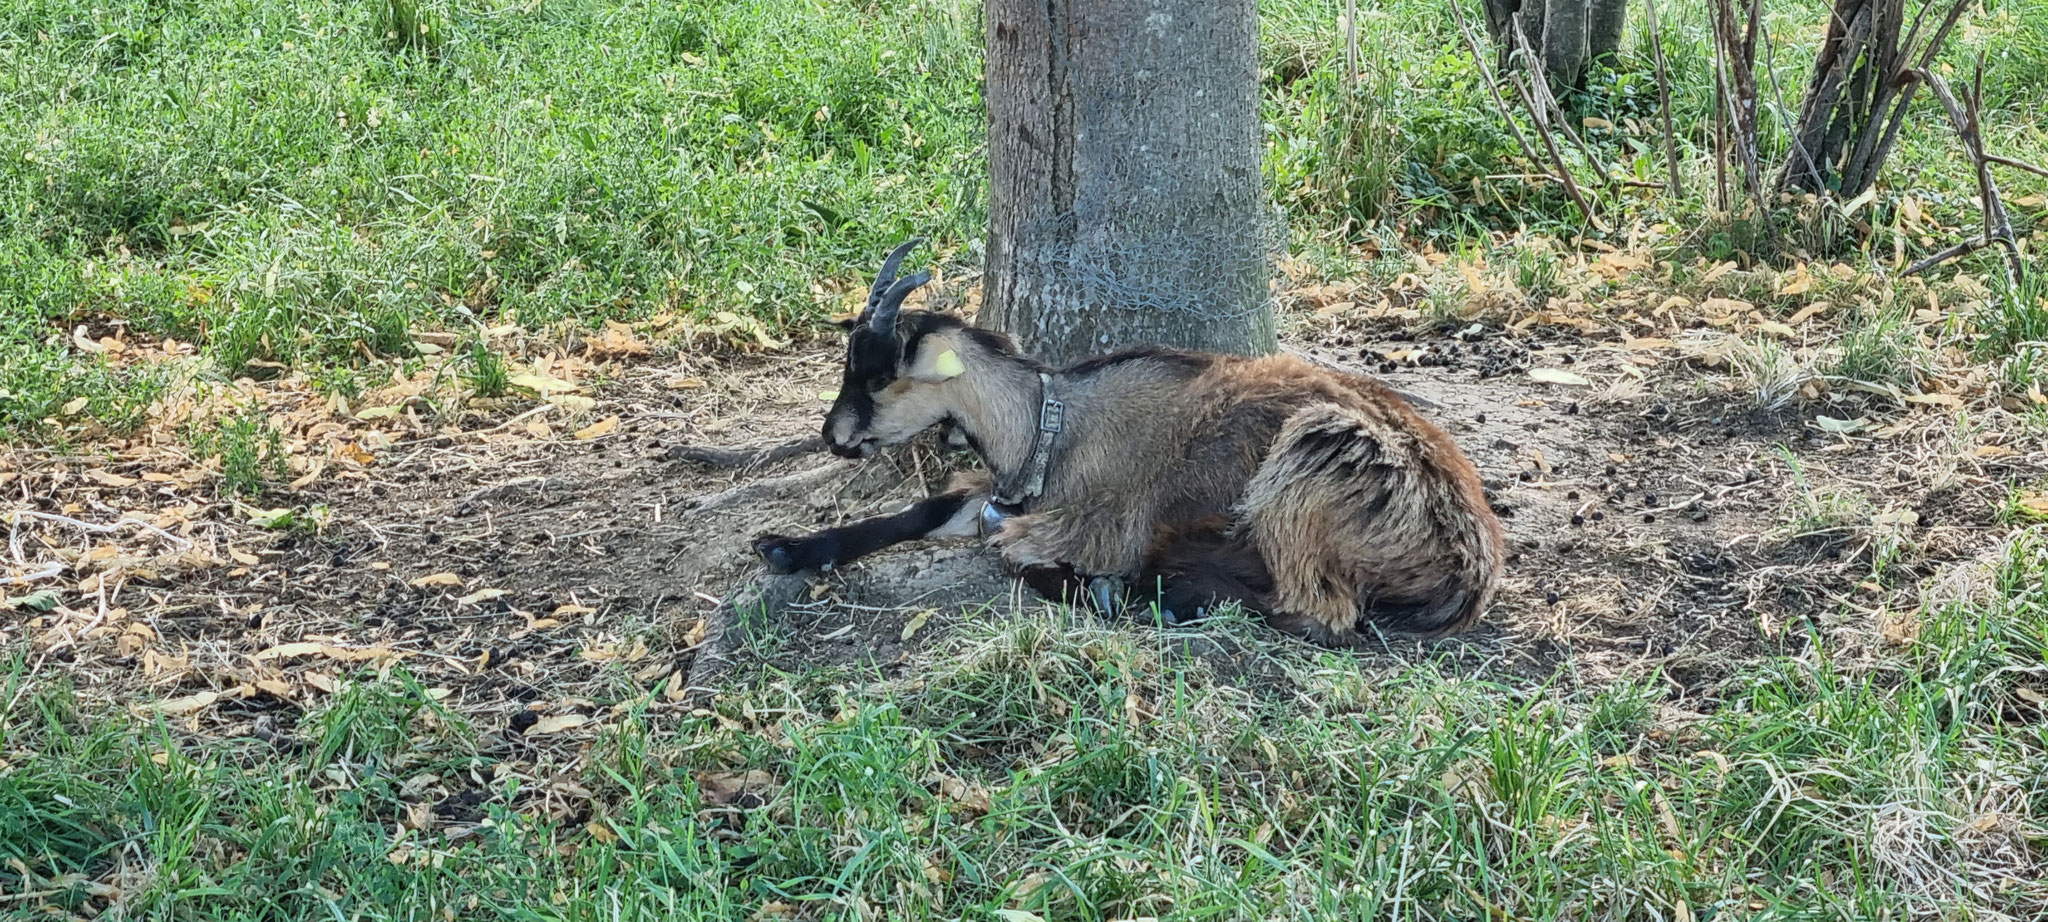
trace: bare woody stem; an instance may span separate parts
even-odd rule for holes
[[[1676,147],[1676,133],[1673,121],[1670,84],[1662,43],[1662,37],[1655,0],[1644,0],[1660,100],[1660,108],[1664,132],[1664,146],[1667,163],[1668,192],[1674,197],[1682,197],[1682,191]]]
[[[1925,82],[1945,108],[1960,140],[1975,169],[1982,202],[1984,226],[1978,235],[1921,260],[1906,269],[1904,274],[1913,275],[1946,261],[1995,244],[2001,247],[2006,257],[2007,282],[2015,286],[2024,278],[2025,268],[2009,218],[1990,167],[1996,161],[1984,151],[1981,130],[1982,59],[1980,55],[1974,81],[1959,101],[1944,79],[1930,68],[1918,68],[1909,72],[1912,78]]]

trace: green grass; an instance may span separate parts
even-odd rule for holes
[[[702,4],[459,4],[405,0],[319,4],[138,2],[103,5],[36,0],[0,10],[0,310],[0,346],[9,356],[0,409],[10,432],[31,431],[74,394],[117,392],[119,373],[67,356],[70,324],[115,317],[139,331],[199,342],[225,374],[268,374],[256,361],[327,367],[406,350],[408,329],[445,326],[481,312],[529,326],[612,315],[723,308],[781,321],[815,314],[811,284],[872,272],[873,254],[914,231],[956,244],[980,226],[976,21],[964,3],[916,2],[880,10],[760,0]]]
[[[1934,357],[1918,340],[1916,332],[1903,309],[1895,308],[1888,310],[1870,310],[1850,322],[1837,347],[1836,353],[1822,370],[1826,375],[1854,384],[1872,385],[1899,394],[1917,393],[1920,385],[1931,373]]]
[[[779,677],[706,719],[626,693],[587,759],[563,763],[507,750],[484,721],[448,712],[403,671],[367,672],[298,722],[290,742],[205,739],[74,696],[60,667],[10,651],[0,662],[0,916],[44,919],[120,905],[129,918],[180,920],[752,918],[991,919],[1006,908],[1050,919],[1764,919],[2041,916],[2048,908],[2035,858],[2048,841],[2048,727],[2031,698],[2048,663],[2048,542],[2037,529],[2014,544],[1982,598],[1928,608],[1916,646],[1877,659],[1816,640],[1742,669],[1707,715],[1680,722],[1658,676],[1602,689],[1474,678],[1432,661],[1385,673],[1335,655],[1273,652],[1288,694],[1230,681],[1168,640],[1045,614],[968,630],[901,682],[850,669]],[[344,3],[21,0],[0,11],[0,438],[51,440],[142,425],[171,373],[86,352],[75,341],[129,332],[198,344],[203,378],[304,371],[321,391],[354,398],[389,373],[363,356],[411,357],[413,332],[729,310],[783,328],[818,316],[812,283],[858,280],[891,242],[919,232],[971,263],[983,228],[979,4],[958,0],[863,5],[785,0],[665,3],[384,0]],[[1293,223],[1296,248],[1337,272],[1399,276],[1417,236],[1451,252],[1494,252],[1492,232],[1578,230],[1573,207],[1555,187],[1531,180],[1440,5],[1399,0],[1360,9],[1364,79],[1347,85],[1333,4],[1278,0],[1261,4],[1268,182]],[[1787,219],[1705,220],[1712,82],[1703,4],[1663,8],[1687,199],[1632,198],[1632,213],[1695,228],[1689,252],[1718,259],[1768,252]],[[2048,1],[1996,0],[1959,35],[1952,63],[1988,47],[1988,146],[2038,162],[2048,62]],[[1799,244],[1851,262],[1886,253],[1903,195],[1961,235],[1977,218],[1952,135],[1922,100],[1869,219],[1873,237],[1815,234]],[[1634,180],[1662,177],[1655,102],[1639,21],[1622,64],[1568,104],[1624,128],[1587,132],[1597,154]],[[2023,397],[2048,330],[2036,288],[1964,306],[2008,393]],[[1823,4],[1772,4],[1767,158],[1783,153],[1783,107],[1795,107]],[[281,478],[274,432],[248,413],[190,433],[234,493]],[[1906,388],[1923,361],[1897,322],[1874,315],[1840,346],[1833,376]],[[1869,509],[1804,487],[1788,511],[1794,531],[1855,528]],[[466,338],[451,371],[476,398],[504,393],[508,358]],[[474,791],[484,823],[454,841],[411,825],[443,798]],[[1774,352],[1752,371],[1761,403],[1781,404],[1805,373]],[[1560,285],[1555,255],[1524,247],[1510,270],[1530,295]],[[771,783],[760,805],[716,805],[745,772]],[[2013,199],[2048,190],[2037,177],[2003,176]],[[1454,316],[1459,297],[1432,291],[1431,312]],[[1960,269],[1991,279],[1988,251]]]
[[[218,463],[223,488],[231,494],[259,494],[267,484],[282,479],[288,471],[286,456],[281,435],[258,410],[246,409],[215,421],[193,423],[187,437],[196,455]]]
[[[503,397],[510,391],[510,371],[503,355],[491,350],[489,346],[479,340],[471,343],[460,357],[462,364],[462,378],[474,396],[487,399]]]
[[[811,285],[858,280],[890,242],[920,232],[971,262],[984,225],[979,4],[948,0],[877,6],[761,0],[632,3],[397,0],[316,3],[28,0],[0,11],[0,432],[53,439],[83,416],[117,431],[142,422],[153,373],[75,351],[68,333],[82,322],[103,336],[111,325],[199,344],[218,376],[276,374],[275,362],[342,383],[371,354],[404,355],[410,330],[507,322],[527,325],[725,309],[780,325],[818,316]],[[1313,0],[1274,0],[1262,8],[1269,179],[1305,250],[1381,239],[1389,225],[1454,246],[1500,229],[1578,230],[1569,201],[1528,172],[1440,5],[1404,0],[1360,8],[1361,80],[1347,82],[1337,7]],[[1959,35],[1953,62],[1988,47],[1989,146],[2039,160],[2048,138],[2029,116],[2048,101],[2048,0],[1996,0]],[[1700,227],[1712,103],[1704,5],[1679,1],[1663,12],[1688,197],[1634,196],[1607,206]],[[1646,36],[1636,21],[1618,70],[1600,74],[1568,105],[1621,127],[1586,132],[1596,154],[1627,177],[1655,181],[1663,170]],[[1897,197],[1910,190],[1930,215],[1957,229],[1972,225],[1971,181],[1945,124],[1929,109],[1908,122],[1894,174],[1870,212],[1873,253],[1886,251]],[[1813,0],[1773,8],[1765,157],[1782,153],[1782,107],[1794,106],[1826,8]],[[1760,242],[1697,240],[1701,252],[1756,252]],[[2043,193],[2038,176],[2007,176],[2009,198]],[[2017,210],[2025,234],[2039,211]]]
[[[1926,610],[1918,644],[1875,670],[1838,661],[1817,637],[1798,655],[1762,661],[1725,684],[1713,714],[1676,723],[1660,679],[1590,690],[1502,685],[1417,667],[1370,673],[1345,657],[1278,652],[1293,694],[1235,686],[1167,641],[1049,615],[969,628],[908,681],[874,682],[844,671],[790,676],[723,705],[724,720],[686,716],[630,697],[586,760],[554,768],[487,744],[479,728],[438,710],[402,670],[371,672],[298,725],[303,748],[282,752],[254,739],[205,744],[140,719],[87,719],[60,681],[27,687],[17,660],[0,719],[0,860],[0,889],[20,893],[24,867],[49,905],[104,906],[85,881],[131,880],[120,896],[129,917],[175,919],[528,919],[743,918],[784,907],[809,919],[989,919],[1008,908],[1050,919],[1593,918],[1695,917],[1884,919],[1919,913],[2029,917],[2048,908],[2048,888],[2011,861],[2048,833],[2048,733],[2018,690],[2048,664],[2048,536],[2036,529],[1994,562],[1995,594]],[[440,796],[475,788],[485,825],[452,842],[409,825]],[[728,806],[743,775],[760,801]]]

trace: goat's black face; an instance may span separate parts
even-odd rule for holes
[[[841,387],[825,420],[823,434],[831,451],[845,457],[863,457],[873,454],[878,440],[870,434],[877,416],[878,400],[897,381],[902,345],[893,331],[880,335],[863,322],[851,328]]]
[[[867,457],[881,446],[901,444],[948,416],[946,383],[964,371],[959,355],[943,341],[944,337],[931,335],[938,316],[919,311],[901,312],[904,297],[930,280],[930,272],[921,272],[899,280],[895,274],[916,240],[900,244],[885,260],[871,289],[866,309],[851,325],[842,386],[826,418],[822,433],[833,453],[848,457]]]
[[[841,387],[824,421],[823,435],[830,450],[844,457],[870,457],[879,447],[900,444],[956,414],[961,396],[955,382],[965,370],[960,353],[972,335],[955,319],[919,311],[904,312],[887,334],[861,323],[851,328]]]

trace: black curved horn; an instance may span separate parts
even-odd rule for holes
[[[930,281],[932,275],[928,270],[912,276],[895,281],[888,290],[880,295],[867,322],[869,329],[876,334],[885,336],[891,334],[902,302],[910,292]]]
[[[863,314],[863,320],[872,315],[878,305],[895,281],[897,272],[904,259],[910,251],[922,242],[921,238],[913,237],[896,247],[886,258],[872,286]]]

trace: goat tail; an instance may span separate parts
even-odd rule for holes
[[[1502,538],[1471,466],[1442,433],[1404,408],[1320,403],[1301,408],[1287,420],[1244,494],[1238,521],[1271,570],[1275,612],[1333,639],[1351,638],[1362,621],[1405,633],[1437,636],[1472,627],[1491,599],[1500,569]]]

